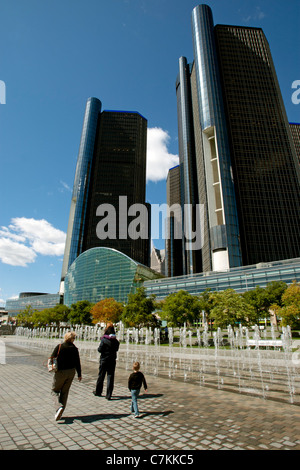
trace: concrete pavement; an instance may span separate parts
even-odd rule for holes
[[[98,370],[98,363],[82,358],[83,381],[79,383],[75,378],[70,391],[67,407],[61,421],[55,421],[53,403],[50,393],[52,377],[44,365],[47,358],[47,352],[20,347],[11,335],[0,339],[5,350],[5,363],[0,364],[0,450],[103,450],[115,452],[120,451],[170,451],[231,450],[300,450],[300,409],[298,405],[277,402],[257,397],[243,395],[154,376],[147,376],[149,394],[139,397],[140,419],[133,419],[130,410],[130,395],[126,385],[129,373],[118,363],[116,371],[115,386],[112,400],[108,401],[104,398],[95,397],[92,392],[94,388]]]

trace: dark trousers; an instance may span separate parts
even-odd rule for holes
[[[101,395],[103,390],[103,385],[106,374],[107,374],[107,382],[106,399],[110,399],[113,391],[114,385],[114,377],[115,373],[116,361],[114,360],[112,361],[100,361],[99,372],[95,391],[96,395]]]

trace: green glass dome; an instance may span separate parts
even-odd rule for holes
[[[113,298],[119,302],[126,303],[128,299],[128,294],[133,293],[146,280],[154,279],[162,276],[149,268],[138,263],[133,260],[126,255],[114,249],[102,247],[96,247],[88,250],[84,252],[73,262],[68,271],[65,280],[64,304],[69,306],[74,303],[81,300],[87,300],[93,303],[98,302],[106,298]]]

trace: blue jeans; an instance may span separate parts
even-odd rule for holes
[[[139,411],[137,401],[138,395],[139,397],[140,389],[133,390],[132,388],[131,393],[132,400],[131,405],[131,412],[134,412],[135,416],[137,416],[139,415]]]

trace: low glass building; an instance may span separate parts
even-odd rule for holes
[[[8,299],[6,302],[6,308],[9,316],[16,316],[24,310],[29,306],[31,306],[33,310],[41,311],[47,308],[53,308],[58,304],[62,304],[62,296],[59,294],[48,294],[24,292],[19,294],[19,298],[15,299]]]
[[[148,295],[155,294],[158,301],[162,300],[170,294],[182,290],[188,291],[191,294],[198,295],[206,289],[210,289],[213,291],[222,291],[230,288],[240,293],[253,289],[258,285],[263,288],[273,281],[282,281],[289,285],[294,281],[300,282],[300,258],[293,259],[274,262],[264,263],[238,268],[232,268],[219,272],[211,272],[195,274],[162,279],[144,282],[144,286]]]
[[[70,267],[65,278],[64,287],[64,304],[70,306],[78,301],[85,300],[96,303],[106,298],[113,298],[118,301],[126,304],[128,300],[128,294],[133,293],[147,280],[152,280],[163,276],[147,267],[136,262],[126,255],[114,249],[103,247],[96,247],[88,250],[79,255]]]

